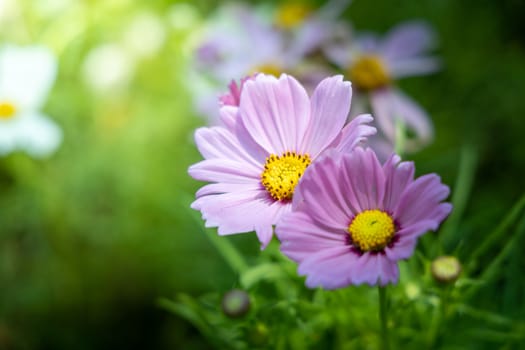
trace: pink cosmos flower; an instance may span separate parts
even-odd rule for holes
[[[394,86],[395,80],[406,77],[429,74],[439,69],[440,65],[439,60],[424,54],[435,45],[435,34],[427,24],[417,21],[413,21],[396,26],[382,40],[372,34],[364,34],[351,41],[349,37],[344,44],[334,45],[327,49],[327,54],[335,64],[344,69],[358,92],[365,96],[355,96],[360,99],[368,97],[379,131],[384,140],[389,142],[393,151],[396,135],[396,121],[401,121],[415,136],[406,142],[407,151],[414,152],[433,140],[433,128],[431,120],[425,111],[415,102]],[[356,115],[359,111],[351,111],[351,115]]]
[[[375,129],[365,124],[373,121],[370,115],[359,116],[345,126],[346,119],[351,105],[351,83],[342,80],[342,75],[324,79],[317,87],[310,98],[305,90],[296,79],[283,73],[278,79],[270,75],[260,74],[253,79],[245,82],[238,107],[224,106],[220,109],[223,126],[199,128],[195,134],[197,147],[205,159],[189,168],[189,174],[195,179],[210,182],[197,192],[197,198],[192,204],[192,208],[201,211],[207,227],[218,227],[218,234],[223,235],[255,231],[264,249],[272,238],[273,228],[283,214],[290,211],[295,187],[311,163],[315,163],[325,150],[334,148],[342,152],[351,151],[369,136],[375,133]]]
[[[298,273],[307,276],[306,283],[309,288],[320,286],[326,289],[334,289],[353,284],[384,285],[397,282],[399,277],[398,260],[406,259],[412,255],[419,236],[430,230],[435,231],[452,209],[451,204],[442,202],[449,194],[449,188],[440,182],[440,178],[433,173],[414,179],[414,164],[410,162],[401,162],[398,156],[392,155],[382,166],[371,149],[356,148],[353,152],[346,154],[331,152],[311,166],[297,187],[293,202],[293,211],[282,218],[276,227],[276,234],[281,242],[281,250],[286,256],[299,263]]]

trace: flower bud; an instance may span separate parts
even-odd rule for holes
[[[243,316],[249,312],[250,308],[250,300],[249,296],[244,290],[234,289],[227,292],[223,297],[221,305],[223,311],[228,317],[233,318],[238,318]]]
[[[456,257],[452,256],[442,256],[437,258],[432,262],[431,269],[433,277],[439,282],[448,283],[454,282],[458,277],[461,271],[461,265],[459,261]]]

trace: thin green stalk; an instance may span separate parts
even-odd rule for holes
[[[467,144],[462,148],[460,158],[459,168],[457,178],[454,185],[454,189],[452,197],[453,210],[450,216],[444,224],[438,237],[441,239],[440,250],[446,249],[451,242],[458,229],[459,223],[462,217],[472,190],[477,163],[477,153],[473,147]]]
[[[382,350],[389,350],[390,348],[388,329],[387,318],[387,297],[386,286],[384,287],[378,286],[379,300],[379,315],[381,326],[381,340],[383,345]]]
[[[249,267],[242,256],[232,244],[227,237],[222,237],[217,234],[215,230],[204,228],[203,224],[201,219],[195,211],[191,210],[190,215],[208,238],[209,240],[219,253],[225,260],[233,271],[239,275],[246,271]],[[189,204],[183,208],[189,211]]]
[[[470,269],[474,268],[477,263],[477,260],[485,253],[495,245],[504,235],[508,235],[508,231],[512,225],[518,218],[521,214],[525,206],[525,193],[518,201],[514,206],[509,213],[500,223],[496,229],[483,239],[482,243],[472,252],[469,258],[470,262]]]
[[[235,272],[240,275],[248,269],[248,266],[241,255],[228,239],[228,238],[219,236],[217,233],[209,229],[204,229],[206,235],[211,242],[233,270]]]
[[[507,257],[512,251],[512,250],[517,248],[516,246],[521,236],[525,231],[525,217],[519,223],[516,231],[512,234],[510,238],[504,246],[496,256],[484,270],[479,279],[485,283],[472,285],[471,288],[464,293],[464,300],[467,300],[473,296],[481,287],[486,285],[486,283],[497,277],[500,272],[501,265]]]
[[[394,152],[400,156],[401,158],[405,152],[406,134],[406,127],[404,123],[399,118],[395,123],[395,139]]]

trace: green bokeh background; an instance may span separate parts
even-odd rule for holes
[[[113,0],[105,1],[57,0],[52,2],[20,0],[21,13],[0,26],[0,42],[23,44],[41,43],[49,46],[59,55],[60,74],[44,109],[64,130],[64,142],[56,154],[46,160],[34,160],[19,152],[0,159],[0,349],[127,349],[208,348],[212,347],[190,323],[158,306],[157,299],[184,292],[195,296],[210,291],[224,291],[236,285],[238,279],[202,232],[203,224],[189,208],[199,184],[187,176],[187,166],[201,159],[192,142],[192,131],[204,122],[193,112],[186,74],[191,57],[190,46],[205,18],[219,1],[186,2]],[[524,120],[525,62],[525,4],[520,1],[429,0],[421,1],[355,1],[342,17],[352,21],[355,28],[383,32],[406,19],[423,18],[434,26],[440,39],[438,54],[444,59],[444,71],[432,76],[404,80],[399,85],[430,112],[436,125],[436,142],[414,157],[419,174],[436,171],[454,192],[461,150],[466,144],[477,157],[478,165],[472,193],[463,218],[450,243],[451,252],[461,241],[460,257],[482,241],[524,192],[525,154]],[[83,81],[82,65],[91,49],[105,43],[118,43],[134,15],[146,12],[157,16],[166,28],[166,42],[157,54],[137,60],[129,84],[101,95],[91,90]],[[525,279],[521,278],[525,265],[521,250],[525,242],[522,238],[503,263],[499,277],[477,294],[473,304],[513,319],[525,316]],[[254,234],[228,237],[250,261],[261,253]],[[487,264],[505,243],[503,238],[484,259]],[[55,4],[63,5],[58,13],[46,14]],[[487,342],[487,349],[499,344]]]

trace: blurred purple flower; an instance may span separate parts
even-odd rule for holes
[[[430,174],[414,179],[414,164],[410,162],[401,162],[398,156],[392,155],[382,166],[372,149],[356,148],[353,152],[346,154],[331,152],[309,168],[297,188],[293,203],[293,211],[282,218],[276,227],[276,234],[281,242],[281,250],[286,256],[299,263],[298,273],[307,276],[306,285],[311,288],[320,286],[326,289],[333,289],[355,284],[384,285],[397,282],[399,277],[398,260],[409,258],[413,253],[418,237],[429,230],[435,231],[452,209],[451,204],[442,202],[449,194],[449,189],[436,174]]]
[[[348,76],[356,88],[356,93],[368,93],[370,104],[379,129],[384,139],[378,142],[389,141],[391,151],[396,138],[396,121],[402,122],[407,129],[414,134],[413,138],[406,141],[406,151],[416,151],[433,140],[433,128],[431,120],[425,111],[415,102],[394,86],[395,79],[428,74],[439,70],[440,64],[438,58],[426,56],[425,53],[435,46],[435,35],[431,28],[425,23],[418,21],[413,21],[396,26],[382,40],[372,34],[364,34],[351,41],[348,33],[346,42],[327,47],[326,52],[333,62],[345,70]],[[352,116],[357,112],[351,111]]]
[[[221,7],[217,14],[209,23],[204,40],[195,52],[195,69],[191,81],[205,79],[208,89],[196,88],[195,94],[197,111],[207,117],[213,125],[218,118],[217,111],[218,97],[223,88],[231,81],[257,73],[271,74],[277,77],[282,73],[294,74],[303,84],[312,84],[306,87],[310,92],[327,74],[328,70],[318,64],[312,65],[306,64],[305,58],[320,48],[332,34],[333,21],[326,17],[337,15],[333,5],[327,8],[334,10],[328,13],[324,7],[322,13],[313,12],[290,28],[277,27],[271,18],[266,18],[255,8],[237,3]]]
[[[224,106],[220,109],[223,126],[201,128],[196,131],[195,138],[198,149],[205,159],[189,168],[189,175],[198,180],[212,182],[199,190],[191,207],[201,211],[207,227],[218,227],[218,235],[223,235],[255,231],[264,249],[272,237],[273,227],[282,215],[290,211],[295,187],[310,163],[315,163],[320,155],[328,148],[334,148],[342,152],[348,152],[364,141],[366,137],[375,133],[375,129],[367,125],[373,119],[368,115],[357,116],[349,125],[345,125],[351,102],[352,89],[350,83],[342,80],[342,75],[324,79],[317,87],[310,98],[302,85],[294,78],[285,74],[278,79],[270,75],[258,74],[255,79],[246,81],[243,88],[239,107]]]

